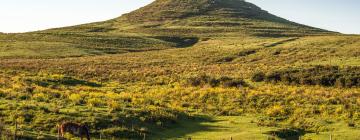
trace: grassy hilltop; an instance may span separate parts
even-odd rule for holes
[[[0,34],[0,123],[1,135],[4,137],[13,135],[16,121],[20,129],[18,134],[25,139],[56,139],[56,125],[63,121],[71,121],[88,124],[93,138],[113,139],[142,139],[145,132],[148,139],[171,139],[191,137],[201,139],[266,139],[270,138],[281,139],[295,139],[299,137],[306,139],[328,139],[331,134],[334,139],[343,139],[356,140],[360,135],[360,35],[345,35],[295,23],[271,14],[252,4],[241,0],[158,0],[149,5],[117,18],[108,21],[20,34]]]

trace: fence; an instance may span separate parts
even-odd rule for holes
[[[57,134],[50,134],[42,132],[37,133],[32,131],[21,129],[17,129],[13,130],[8,128],[8,129],[5,128],[0,130],[0,140],[30,140],[34,139],[47,140],[59,140],[59,138]],[[207,137],[170,137],[158,138],[158,140],[241,140],[241,139],[230,136],[231,137],[211,137],[213,138]],[[99,136],[92,136],[91,139],[94,140],[115,140],[120,139],[114,137],[108,136],[101,134],[97,135]],[[142,138],[138,138],[138,140],[144,140],[151,139],[153,138],[148,138],[146,134],[144,133]],[[278,138],[270,135],[265,139],[268,140],[275,140],[280,138]],[[330,134],[329,136],[329,140],[336,140],[335,136],[337,135]],[[293,138],[291,139],[298,140],[305,140],[302,136],[298,136],[300,137]],[[246,139],[249,140],[259,140],[254,138],[255,139]]]

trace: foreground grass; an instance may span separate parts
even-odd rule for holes
[[[177,127],[172,129],[168,129],[164,131],[160,131],[151,139],[171,139],[182,138],[203,139],[207,139],[211,140],[220,139],[229,139],[231,138],[239,140],[256,139],[266,139],[270,136],[264,132],[275,130],[277,129],[273,127],[258,127],[256,123],[254,123],[255,118],[248,116],[221,116],[219,117],[211,117],[206,119],[200,120],[185,120],[181,121]]]
[[[330,139],[330,135],[333,139],[334,140],[355,140],[359,139],[360,135],[360,129],[358,128],[349,128],[347,124],[343,122],[338,122],[340,123],[335,123],[330,125],[330,126],[333,130],[329,132],[312,133],[304,135],[303,137],[304,139],[319,140]]]
[[[192,120],[182,120],[176,128],[164,130],[160,130],[156,132],[154,137],[151,137],[151,139],[184,139],[188,138],[197,139],[205,139],[209,140],[230,139],[232,138],[238,140],[266,140],[270,138],[281,139],[272,136],[271,133],[278,131],[285,128],[273,127],[267,127],[259,126],[255,123],[257,118],[256,116],[220,116],[216,117],[211,117],[206,119]],[[337,123],[330,124],[327,126],[333,130],[330,132],[319,132],[321,133],[307,132],[302,133],[297,137],[288,137],[283,139],[295,139],[318,140],[330,139],[330,135],[334,140],[339,140],[343,139],[350,140],[357,140],[360,135],[360,129],[356,128],[351,128],[347,126],[345,122],[339,122]]]

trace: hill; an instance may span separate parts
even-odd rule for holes
[[[170,30],[174,33],[187,33],[181,29],[185,28],[192,31],[190,33],[202,36],[207,33],[213,33],[212,35],[219,33],[247,34],[261,36],[301,36],[315,34],[325,34],[330,32],[316,28],[311,27],[295,23],[268,13],[255,5],[242,0],[157,0],[149,5],[116,19],[116,22],[130,22],[145,27],[155,27],[155,30]]]
[[[57,139],[57,124],[66,121],[70,121],[85,124],[90,128],[92,139],[144,139],[187,139],[191,137],[195,139],[301,139],[340,139],[357,140],[360,133],[360,36],[335,33],[295,23],[273,15],[252,4],[238,0],[158,0],[153,3],[138,10],[111,20],[75,26],[21,34],[0,34],[0,133],[0,139],[12,138],[18,125],[18,137],[25,139]],[[70,139],[73,135],[65,135]]]
[[[273,15],[250,3],[240,0],[157,0],[151,4],[140,9],[117,18],[107,21],[75,26],[21,34],[0,35],[0,40],[1,50],[0,57],[7,58],[21,57],[32,58],[76,57],[93,55],[114,54],[129,52],[133,52],[187,47],[192,45],[202,38],[227,37],[248,36],[281,37],[319,35],[333,34],[335,33],[291,22],[282,18]]]

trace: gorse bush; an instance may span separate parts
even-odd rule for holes
[[[266,110],[266,114],[271,117],[273,117],[286,116],[288,113],[288,109],[287,111],[286,107],[280,105],[277,105],[270,107]]]
[[[205,75],[202,75],[193,77],[187,79],[187,84],[193,86],[201,86],[218,87],[220,86],[228,88],[235,87],[248,87],[249,85],[244,79],[238,78],[233,78],[224,76],[219,78],[217,78]]]
[[[231,62],[235,59],[237,58],[234,56],[227,56],[225,57],[220,59],[216,62]]]
[[[248,83],[243,80],[245,79],[239,79],[241,78],[234,79],[227,77],[221,77],[219,80],[221,84],[225,87],[248,87],[249,85]]]
[[[238,56],[243,56],[241,57],[246,56],[253,54],[255,54],[257,51],[257,49],[248,49],[244,50],[238,53]]]
[[[265,80],[266,76],[266,74],[262,72],[259,72],[255,73],[252,77],[252,81],[257,82],[261,82]]]
[[[82,98],[80,94],[72,94],[69,96],[69,100],[70,100],[74,103],[72,104],[78,105],[84,103],[83,96]]]

